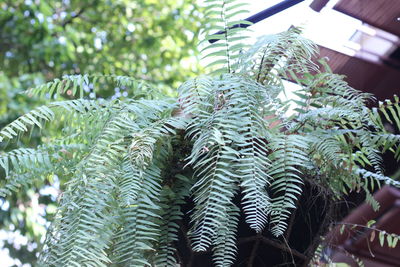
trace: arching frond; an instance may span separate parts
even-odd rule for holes
[[[82,98],[93,89],[98,87],[99,84],[106,82],[112,82],[117,86],[124,87],[138,94],[145,94],[149,97],[156,92],[150,85],[143,81],[140,81],[132,77],[127,76],[92,74],[86,74],[82,75],[78,74],[79,75],[66,75],[61,79],[56,79],[38,87],[32,88],[26,91],[27,94],[42,96],[46,96],[51,99],[66,94],[72,96],[78,96]]]
[[[42,128],[43,123],[50,121],[54,119],[54,115],[53,111],[46,106],[41,106],[23,115],[3,128],[0,132],[0,142],[6,139],[12,139],[18,136],[19,132],[28,132],[28,127],[32,127],[36,126]]]
[[[155,261],[155,265],[164,267],[177,265],[176,252],[176,242],[178,242],[178,233],[183,215],[179,207],[185,203],[184,199],[189,196],[190,188],[191,184],[190,179],[182,175],[178,175],[173,178],[176,178],[173,189],[165,185],[162,192],[160,201],[162,210],[161,215],[162,218],[160,222],[160,235],[157,248],[157,253]]]
[[[298,135],[290,135],[277,138],[276,136],[270,144],[270,149],[274,152],[270,155],[270,159],[273,163],[267,174],[274,178],[270,187],[274,195],[271,200],[272,204],[271,211],[271,221],[272,227],[271,232],[276,236],[282,235],[287,227],[288,222],[287,222],[292,210],[296,208],[297,200],[301,194],[303,181],[301,177],[301,168],[306,167],[308,160],[307,150],[309,149],[308,140],[302,136]]]
[[[219,226],[216,232],[216,236],[213,243],[213,259],[215,263],[218,267],[232,266],[235,261],[237,252],[236,239],[236,234],[238,222],[239,209],[232,204],[227,211],[227,215],[223,221],[221,221]]]
[[[56,118],[55,113],[57,110],[61,109],[70,113],[86,113],[101,109],[103,108],[102,101],[94,100],[88,100],[81,99],[77,100],[62,101],[55,102],[48,105],[44,105],[33,110],[21,116],[0,130],[0,143],[7,139],[11,140],[16,137],[21,133],[28,132],[29,128],[36,127],[42,128],[45,122],[49,122],[54,120]]]
[[[395,158],[396,158],[398,162],[400,159],[400,135],[393,134],[389,133],[378,133],[380,134],[375,134],[372,136],[373,140],[372,139],[373,144],[376,144],[377,146],[382,148],[382,152],[391,151],[394,153]]]
[[[158,239],[160,232],[158,222],[160,217],[159,213],[160,209],[158,196],[161,191],[161,171],[156,165],[151,165],[143,171],[139,173],[137,180],[140,187],[134,199],[129,200],[130,205],[124,204],[121,214],[121,226],[115,237],[113,252],[114,256],[114,262],[119,263],[125,266],[134,266],[138,265],[145,266],[150,265],[149,256],[145,253],[155,253],[153,249],[153,245]]]
[[[26,148],[20,148],[4,153],[0,153],[0,169],[3,169],[6,178],[1,185],[0,190],[0,196],[5,197],[22,186],[30,185],[39,180],[43,180],[45,176],[55,172],[64,171],[64,160],[74,153],[85,148],[84,144],[69,144],[67,145],[52,145],[42,146],[36,149]]]
[[[249,74],[258,82],[264,84],[268,84],[273,81],[274,74],[288,79],[288,74],[294,75],[290,79],[297,79],[297,74],[306,73],[317,70],[316,64],[312,61],[312,57],[317,53],[317,47],[312,42],[300,36],[300,31],[296,28],[292,28],[287,31],[273,36],[263,36],[241,57],[241,71]]]
[[[394,180],[389,177],[383,175],[368,171],[364,169],[358,168],[360,169],[355,170],[356,174],[359,175],[365,179],[372,178],[378,181],[380,181],[386,184],[394,186],[398,188],[400,188],[400,182]]]
[[[211,41],[211,44],[207,44],[203,50],[204,56],[206,58],[212,58],[213,61],[207,67],[223,66],[216,69],[221,73],[230,73],[235,72],[240,54],[247,46],[242,41],[248,37],[244,35],[247,29],[238,25],[251,25],[251,22],[237,18],[237,16],[244,16],[247,12],[243,7],[247,5],[237,0],[208,0],[205,15],[208,27],[204,29],[205,37],[204,43]]]

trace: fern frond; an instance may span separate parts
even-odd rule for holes
[[[121,211],[121,230],[115,235],[116,240],[113,253],[115,262],[129,266],[145,266],[150,265],[149,255],[145,255],[149,252],[154,253],[153,244],[157,241],[160,234],[160,229],[158,223],[160,217],[159,213],[160,209],[158,202],[158,197],[161,191],[161,171],[156,165],[152,165],[139,174],[140,188],[135,197],[129,206],[125,206]]]
[[[365,179],[367,179],[371,178],[377,181],[382,182],[385,184],[394,186],[395,187],[400,188],[400,182],[398,181],[396,181],[389,177],[379,174],[360,168],[359,168],[355,170],[355,174],[359,175],[360,176]]]
[[[314,160],[321,162],[317,165],[322,165],[328,162],[332,164],[337,167],[339,167],[343,159],[343,154],[347,152],[342,150],[342,146],[341,137],[348,131],[337,130],[331,131],[328,130],[324,131],[320,131],[312,133],[312,137],[313,141],[310,147],[310,149],[313,155]]]
[[[57,259],[51,258],[55,262],[44,262],[44,264],[50,264],[50,266],[56,266],[62,264],[66,266],[83,265],[83,266],[95,264],[97,266],[105,266],[111,261],[103,251],[108,248],[112,233],[113,218],[115,211],[109,208],[113,199],[112,195],[116,185],[115,174],[117,170],[115,166],[119,166],[118,162],[125,149],[121,142],[123,142],[123,137],[127,134],[127,130],[122,123],[125,113],[111,117],[104,127],[102,132],[90,152],[78,166],[74,179],[70,181],[68,193],[65,197],[66,201],[61,206],[61,217],[54,228],[59,232],[54,235],[59,236],[58,240],[54,240],[50,239],[49,242],[55,242],[46,245],[53,248],[55,255],[59,255]]]
[[[41,146],[35,149],[25,148],[16,149],[5,153],[0,153],[0,166],[5,172],[6,179],[0,188],[0,196],[4,197],[18,190],[22,186],[32,185],[34,182],[44,178],[46,174],[50,174],[64,170],[64,165],[62,162],[71,155],[77,151],[84,149],[85,146],[81,144],[69,144],[67,145],[51,145]]]
[[[193,251],[205,251],[211,244],[220,223],[226,216],[226,207],[231,201],[235,192],[235,187],[234,180],[238,178],[237,175],[226,169],[231,163],[235,155],[232,150],[222,146],[220,147],[211,147],[209,152],[207,152],[207,158],[199,161],[193,166],[196,171],[195,175],[201,177],[193,187],[194,194],[195,208],[192,217],[194,224],[191,234],[193,242]]]
[[[56,117],[54,112],[60,109],[63,109],[68,112],[75,113],[86,113],[91,112],[94,110],[98,110],[103,108],[102,101],[94,100],[86,100],[82,99],[78,100],[61,101],[52,103],[48,105],[44,105],[33,110],[21,116],[9,124],[4,127],[0,132],[0,143],[7,139],[11,140],[16,137],[21,133],[28,132],[30,127],[36,127],[42,128],[45,122],[49,122],[54,120]]]
[[[150,265],[152,260],[148,254],[154,254],[157,262],[161,263],[165,260],[170,263],[172,259],[171,250],[161,245],[164,250],[167,249],[167,259],[160,259],[152,249],[156,243],[163,235],[167,231],[167,246],[175,236],[175,230],[168,228],[163,231],[159,226],[160,221],[163,216],[173,216],[168,219],[175,220],[174,216],[180,216],[179,210],[176,205],[170,208],[173,210],[163,212],[163,206],[159,197],[161,193],[161,184],[162,180],[160,163],[166,159],[168,152],[156,144],[164,137],[174,133],[174,127],[185,127],[177,123],[177,119],[171,118],[170,119],[157,121],[152,125],[149,125],[137,133],[133,134],[128,156],[123,166],[123,173],[121,183],[121,196],[122,204],[125,203],[121,212],[121,229],[116,236],[114,250],[115,261],[127,265]],[[170,222],[166,225],[172,227],[176,223]]]
[[[359,133],[358,137],[360,144],[360,153],[363,153],[368,160],[366,163],[374,168],[377,174],[382,174],[383,172],[382,168],[383,160],[379,150],[378,151],[377,144],[373,141],[375,141],[368,131],[361,131],[357,132]]]
[[[262,232],[268,220],[267,214],[269,213],[270,207],[270,199],[267,193],[266,189],[272,178],[268,174],[267,170],[271,163],[269,161],[266,153],[267,145],[266,141],[260,138],[252,137],[252,139],[249,147],[244,149],[240,152],[243,156],[238,165],[241,176],[241,185],[243,194],[243,208],[246,215],[246,220],[250,227],[258,233]]]
[[[236,164],[240,178],[240,185],[242,189],[243,197],[242,202],[247,222],[257,233],[261,233],[268,220],[267,216],[270,208],[270,200],[266,190],[272,179],[268,174],[268,169],[271,163],[268,158],[268,143],[269,131],[273,130],[267,128],[267,122],[263,117],[271,112],[268,106],[270,100],[263,95],[263,88],[259,88],[257,84],[247,83],[242,82],[242,86],[238,86],[233,92],[234,96],[237,100],[237,109],[235,117],[242,122],[239,126],[240,131],[236,142],[239,147],[240,159]],[[248,103],[253,103],[253,105],[248,105]],[[244,99],[247,101],[240,101]]]
[[[334,106],[339,104],[349,106],[349,105],[356,108],[362,108],[367,101],[374,99],[373,95],[369,93],[361,92],[349,86],[344,80],[344,76],[336,74],[330,73],[319,73],[315,80],[311,84],[310,89],[313,89],[319,92],[322,96],[318,99],[323,103],[330,104]],[[333,102],[331,96],[335,97]]]
[[[381,133],[379,134],[375,134],[371,137],[373,138],[372,142],[377,146],[382,148],[382,152],[391,151],[394,153],[395,158],[399,161],[400,161],[400,135],[388,133]]]
[[[238,25],[251,25],[251,22],[243,20],[237,20],[236,17],[248,13],[243,7],[247,5],[236,0],[209,0],[205,15],[209,26],[205,30],[205,38],[204,43],[210,41],[214,42],[219,41],[216,44],[212,43],[207,45],[203,50],[209,52],[203,57],[206,58],[210,57],[214,59],[207,67],[222,66],[216,69],[221,73],[230,73],[235,72],[240,54],[246,46],[242,41],[247,37],[243,35],[248,30]]]
[[[9,124],[4,127],[0,132],[0,142],[6,139],[12,139],[18,136],[19,132],[28,132],[28,127],[32,127],[37,126],[40,128],[42,128],[43,123],[50,121],[54,119],[54,112],[46,106],[41,106],[21,116]]]
[[[399,129],[400,129],[400,101],[398,96],[394,94],[394,103],[390,100],[386,100],[385,102],[379,102],[379,111],[383,114],[385,119],[389,122],[394,125]]]
[[[193,247],[194,251],[205,251],[211,244],[219,223],[226,215],[226,207],[230,202],[233,197],[237,187],[234,182],[238,179],[238,174],[228,168],[233,165],[239,153],[228,144],[234,140],[237,127],[227,116],[230,110],[220,109],[211,117],[202,122],[200,118],[188,126],[188,136],[195,135],[195,140],[189,162],[193,167],[195,171],[194,176],[198,178],[192,189],[194,194],[195,208],[192,217],[194,224],[192,232]]]
[[[189,195],[190,181],[187,177],[178,174],[173,188],[169,188],[168,186],[164,186],[160,200],[161,204],[160,205],[162,209],[161,216],[162,218],[160,222],[160,235],[157,249],[157,253],[154,265],[164,267],[173,266],[177,264],[177,260],[175,256],[175,251],[176,243],[178,240],[178,233],[180,225],[178,224],[181,220],[183,215],[179,207],[185,203],[184,198]]]
[[[49,154],[45,150],[25,148],[21,148],[10,151],[6,153],[0,153],[0,165],[4,170],[7,177],[10,171],[10,167],[14,172],[21,172],[21,168],[25,170],[34,169],[38,165],[42,165],[46,166],[51,167],[52,165],[50,161]]]
[[[212,98],[212,92],[211,94],[212,86],[212,79],[206,76],[189,80],[184,83],[178,88],[179,96],[179,100],[180,106],[185,115],[189,116],[194,115],[199,116],[203,115],[200,113],[204,110],[209,112],[208,113],[212,112],[213,106],[209,103],[212,102]]]
[[[236,239],[236,234],[238,223],[239,213],[239,209],[232,203],[228,209],[226,218],[221,222],[216,232],[216,236],[213,242],[213,260],[216,266],[221,267],[225,267],[232,266],[235,261],[237,252]]]
[[[298,29],[294,28],[275,36],[262,36],[241,58],[241,72],[249,75],[258,82],[267,85],[274,74],[287,79],[289,74],[289,73],[296,76],[290,79],[297,79],[296,74],[307,73],[317,71],[317,65],[311,60],[317,51],[317,47],[310,41],[301,36]]]
[[[78,75],[66,75],[61,79],[56,79],[52,81],[35,88],[28,89],[26,93],[30,95],[46,96],[51,99],[56,98],[68,92],[68,95],[75,96],[79,96],[79,98],[83,98],[87,92],[90,92],[91,88],[95,91],[101,83],[108,82],[114,83],[116,86],[128,88],[137,94],[142,93],[146,93],[148,98],[156,92],[151,86],[143,81],[140,81],[132,77],[127,76],[109,75],[95,74],[87,75],[89,74],[82,75]]]
[[[273,151],[270,157],[271,162],[273,162],[268,173],[273,179],[270,188],[274,195],[271,199],[272,204],[271,211],[271,221],[272,227],[271,232],[276,236],[282,235],[287,227],[287,222],[292,210],[296,208],[296,204],[299,197],[301,195],[303,182],[301,176],[302,173],[300,169],[306,166],[308,161],[309,161],[307,153],[309,147],[307,139],[299,135],[288,135],[290,136],[275,137],[274,140],[270,143],[270,147]]]

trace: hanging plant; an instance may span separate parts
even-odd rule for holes
[[[83,88],[90,85],[94,88],[102,80],[113,81],[119,86],[131,87],[140,93],[147,87],[132,78],[118,76],[84,75],[68,76],[27,91],[32,94],[47,94],[51,99],[59,97],[67,92],[80,98],[55,102],[37,108],[15,120],[0,131],[0,142],[11,141],[34,127],[42,127],[56,120],[64,121],[63,136],[47,137],[49,141],[35,149],[22,148],[1,153],[0,164],[6,174],[0,193],[5,196],[20,188],[53,176],[68,177],[69,181],[62,187],[58,210],[49,228],[38,266],[163,266],[190,265],[176,249],[183,242],[187,242],[193,252],[211,252],[215,266],[229,266],[235,263],[237,252],[237,229],[243,218],[255,235],[261,235],[267,231],[278,238],[283,236],[305,190],[305,184],[310,183],[323,187],[337,200],[352,190],[365,190],[367,202],[379,208],[370,191],[370,183],[399,186],[399,182],[383,176],[381,152],[392,151],[397,161],[400,156],[400,137],[387,131],[383,124],[383,119],[400,128],[400,107],[398,97],[380,104],[378,108],[369,108],[368,104],[374,97],[349,87],[341,76],[331,73],[325,61],[319,61],[324,67],[320,68],[314,63],[318,48],[311,42],[303,38],[295,27],[278,35],[260,38],[255,45],[248,47],[244,45],[246,29],[231,26],[249,22],[233,20],[245,11],[238,1],[210,0],[205,16],[210,26],[205,29],[205,44],[210,40],[218,40],[203,49],[213,71],[209,74],[186,81],[178,89],[178,99],[131,98],[112,100],[91,100],[86,97]],[[278,96],[285,91],[284,83],[287,79],[298,84],[299,89],[294,92],[298,100],[282,101]],[[184,216],[190,216],[190,221],[184,225]],[[188,212],[182,208],[186,205],[192,205]]]

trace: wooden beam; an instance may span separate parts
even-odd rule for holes
[[[317,12],[320,12],[326,5],[329,1],[330,0],[315,0],[310,4],[310,8]]]

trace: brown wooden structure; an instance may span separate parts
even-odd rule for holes
[[[395,94],[400,94],[400,45],[399,41],[393,41],[393,47],[388,54],[380,55],[378,60],[374,62],[369,61],[364,58],[360,52],[354,56],[349,56],[321,46],[321,56],[325,56],[329,58],[333,72],[346,75],[346,79],[351,86],[362,91],[373,93],[380,101],[389,98]],[[373,26],[378,30],[382,30],[400,38],[400,0],[340,0],[334,7],[334,9],[345,14],[360,20],[367,25]],[[309,7],[319,12],[330,0],[314,0]],[[385,37],[379,37],[385,39]]]

